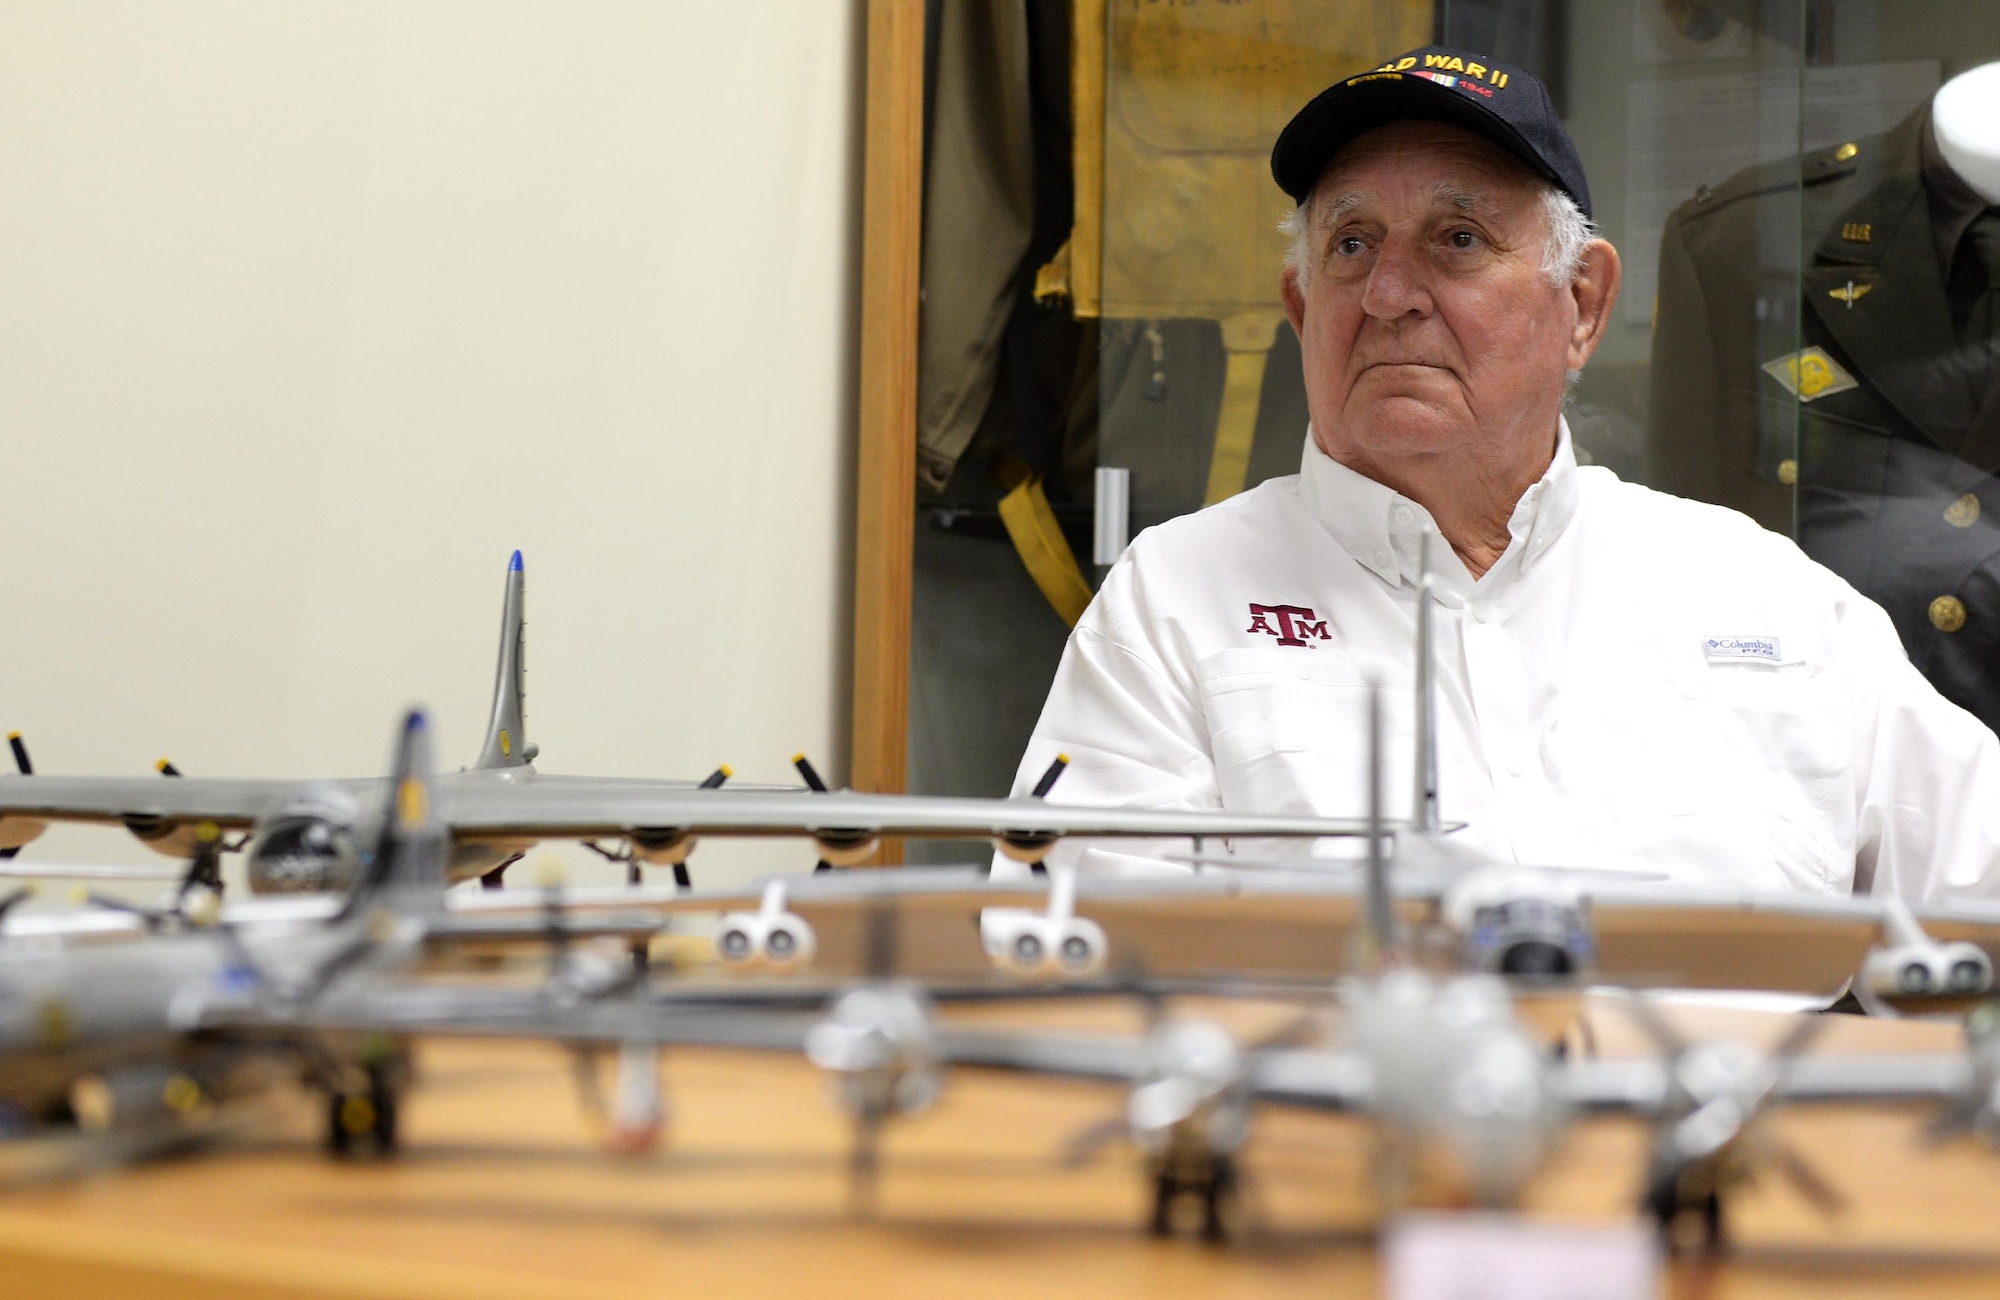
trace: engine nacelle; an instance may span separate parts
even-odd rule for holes
[[[30,818],[9,816],[0,818],[0,850],[20,849],[38,838],[48,829],[48,822]]]
[[[1595,943],[1587,911],[1575,884],[1533,869],[1500,868],[1472,871],[1450,886],[1440,908],[1446,924],[1459,936],[1463,970],[1529,980],[1561,980],[1583,975],[1595,964]]]
[[[832,865],[846,867],[864,864],[875,854],[879,846],[879,837],[872,832],[841,830],[821,830],[814,838],[819,858]]]
[[[1921,941],[1878,949],[1867,956],[1859,979],[1865,991],[1880,996],[1974,995],[1988,991],[1994,982],[1991,959],[1977,946],[1966,942],[1940,943]]]
[[[200,822],[165,818],[154,814],[126,814],[120,819],[127,830],[146,847],[164,856],[180,859],[185,859],[193,854],[199,843]]]
[[[1021,975],[1054,975],[1070,978],[1085,977],[1101,969],[1108,953],[1108,942],[1102,927],[1087,918],[1048,916],[1031,912],[990,908],[981,921],[982,937],[989,957],[999,969]]]
[[[684,864],[697,844],[697,838],[681,828],[641,828],[633,828],[627,837],[634,856],[641,861],[653,866],[674,866]]]
[[[813,928],[801,917],[785,909],[783,884],[775,881],[766,888],[762,907],[756,913],[740,912],[726,914],[720,919],[713,942],[718,959],[726,965],[742,968],[759,966],[779,970],[790,970],[809,962],[817,948]]]
[[[1010,860],[1030,865],[1042,862],[1060,839],[1054,832],[1010,830],[992,838],[992,843],[997,851]]]

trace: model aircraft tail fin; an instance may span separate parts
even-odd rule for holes
[[[538,748],[527,741],[525,734],[524,683],[524,575],[521,551],[513,552],[507,575],[500,642],[490,720],[475,768],[488,769],[525,766],[535,758]]]
[[[1431,533],[1427,530],[1419,537],[1419,564],[1415,619],[1415,774],[1410,829],[1417,834],[1437,835],[1440,829],[1438,801],[1438,751],[1433,612],[1433,575],[1431,561]]]
[[[339,914],[343,918],[385,909],[395,913],[432,913],[442,909],[450,850],[450,834],[434,810],[430,780],[432,746],[426,717],[421,710],[408,712],[398,734],[382,828],[374,850]]]
[[[1367,690],[1367,843],[1364,884],[1364,933],[1360,952],[1364,973],[1375,973],[1393,962],[1397,947],[1397,925],[1389,877],[1391,862],[1386,850],[1383,808],[1383,740],[1382,689],[1379,680],[1370,677]]]

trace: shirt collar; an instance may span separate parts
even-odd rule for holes
[[[1416,581],[1418,537],[1437,531],[1429,513],[1422,505],[1326,456],[1307,430],[1298,490],[1303,504],[1356,561],[1392,586]],[[1575,459],[1567,419],[1559,419],[1558,444],[1547,472],[1522,495],[1509,521],[1510,546],[1479,583],[1530,570],[1575,516],[1579,497]],[[1475,584],[1450,548],[1433,543],[1434,580],[1441,596],[1465,596]]]

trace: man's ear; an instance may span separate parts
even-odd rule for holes
[[[1296,336],[1303,338],[1304,294],[1299,282],[1300,273],[1298,269],[1288,264],[1282,270],[1280,276],[1281,297],[1286,315]]]
[[[1609,324],[1621,284],[1622,266],[1617,250],[1607,240],[1593,240],[1584,250],[1579,275],[1570,288],[1577,312],[1570,341],[1568,364],[1570,370],[1580,370],[1601,343]]]

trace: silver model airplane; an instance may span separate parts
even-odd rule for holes
[[[362,981],[299,1011],[218,997],[196,1019],[224,1033],[319,1032],[538,1038],[620,1051],[621,1113],[631,1113],[631,1062],[651,1056],[649,1104],[657,1114],[657,1052],[664,1046],[705,1045],[800,1053],[838,1078],[837,1098],[856,1126],[852,1171],[856,1206],[869,1205],[881,1125],[934,1103],[952,1066],[1117,1083],[1130,1089],[1122,1116],[1065,1144],[1064,1159],[1080,1162],[1112,1139],[1129,1139],[1145,1154],[1156,1232],[1170,1232],[1191,1204],[1203,1234],[1222,1236],[1241,1177],[1240,1158],[1258,1107],[1272,1104],[1365,1116],[1379,1144],[1377,1196],[1386,1210],[1421,1199],[1513,1206],[1579,1115],[1631,1114],[1653,1125],[1641,1207],[1670,1232],[1692,1217],[1708,1249],[1721,1244],[1723,1197],[1758,1168],[1772,1167],[1824,1209],[1840,1195],[1763,1122],[1774,1107],[1817,1103],[1916,1102],[1940,1108],[1935,1131],[1966,1127],[1988,1135],[2000,1124],[1991,1034],[1961,1054],[1843,1057],[1803,1055],[1816,1017],[1806,1016],[1774,1051],[1731,1041],[1685,1041],[1639,1001],[1633,1005],[1660,1034],[1659,1058],[1560,1060],[1525,1020],[1504,982],[1486,974],[1440,978],[1404,968],[1320,990],[1318,1000],[1342,1027],[1330,1045],[1305,1045],[1320,1018],[1244,1045],[1216,1022],[1163,1013],[1143,1038],[964,1026],[937,1019],[934,994],[919,983],[880,976],[849,987],[818,1012],[782,1005],[699,1005],[666,986],[623,985],[600,994],[554,975],[541,990]],[[1052,987],[1028,982],[1019,996],[1046,996]]]
[[[275,1075],[296,1075],[328,1098],[329,1144],[339,1152],[365,1140],[386,1152],[395,1146],[399,1095],[407,1073],[395,1015],[384,1013],[379,1024],[348,1032],[315,1024],[315,1012],[418,962],[438,945],[525,940],[561,952],[580,939],[645,937],[658,922],[585,917],[526,927],[480,917],[454,918],[445,906],[452,844],[428,780],[429,736],[421,714],[411,713],[399,734],[382,823],[349,893],[341,897],[253,902],[236,909],[137,909],[149,932],[122,944],[51,943],[46,931],[7,932],[0,943],[0,1128],[19,1132],[66,1119],[144,1151],[179,1140],[206,1120],[215,1107],[268,1085]],[[254,1005],[259,1013],[234,1026],[216,1009]],[[635,978],[632,968],[620,967],[595,992],[601,994]],[[0,912],[19,902],[19,892],[0,902]]]
[[[464,773],[433,779],[428,772],[428,737],[420,715],[412,714],[399,741],[393,777],[384,791],[356,794],[382,810],[372,850],[354,852],[356,876],[347,895],[264,898],[223,906],[207,875],[220,827],[197,823],[190,864],[178,894],[157,909],[99,899],[99,907],[66,914],[9,915],[26,890],[0,900],[0,1098],[26,1121],[67,1113],[109,1121],[135,1112],[148,1122],[199,1109],[238,1090],[239,1065],[261,1078],[272,1058],[296,1059],[333,1098],[333,1133],[341,1142],[373,1131],[380,1146],[393,1143],[397,1057],[389,1052],[355,1073],[350,1057],[328,1048],[317,1015],[352,1003],[352,970],[414,969],[419,955],[439,946],[535,944],[551,949],[573,1004],[622,988],[645,975],[644,942],[668,922],[657,909],[569,909],[552,921],[544,892],[527,916],[466,905],[487,897],[516,900],[523,891],[447,892],[453,862],[463,861],[451,819],[463,814],[469,788]],[[1052,834],[1041,823],[1013,819],[1025,801],[917,800],[810,794],[770,801],[751,791],[720,796],[711,789],[682,804],[690,825],[739,833],[824,833],[817,809],[831,806],[848,826],[865,807],[895,833],[945,826]],[[1031,815],[1067,825],[1158,835],[1177,829],[1196,835],[1327,833],[1341,828],[1310,820],[1138,815],[1031,804]],[[593,966],[569,946],[585,938],[623,939],[632,958]],[[376,1041],[408,1014],[371,999],[368,1017],[378,1030],[356,1031],[356,1041]],[[232,1026],[213,1019],[241,994],[258,1014]],[[113,931],[138,938],[114,946],[62,942]],[[518,695],[498,711],[504,732],[518,726]],[[491,990],[481,1016],[514,1007],[500,990]],[[437,992],[404,990],[394,996],[428,1006]],[[510,625],[518,631],[518,585],[510,585]],[[231,782],[161,782],[175,791]],[[38,790],[47,778],[20,777],[9,784]],[[717,811],[694,806],[719,798],[729,805]],[[735,993],[707,1004],[745,1001]],[[644,1062],[636,1043],[626,1057]],[[255,1026],[254,1046],[240,1032]],[[783,944],[761,933],[763,947]],[[652,807],[669,797],[653,790]]]
[[[1370,734],[1376,789],[1363,823],[1369,858],[1358,879],[1308,870],[1122,881],[1078,880],[1068,871],[1016,883],[924,870],[778,879],[753,892],[501,890],[449,896],[450,808],[427,779],[422,719],[405,724],[379,836],[347,898],[243,905],[208,926],[185,910],[154,918],[154,935],[123,946],[0,945],[0,1091],[27,1114],[62,1112],[115,1128],[130,1113],[171,1123],[231,1095],[254,1063],[284,1062],[328,1093],[329,1144],[393,1146],[403,1036],[421,1033],[527,1036],[620,1053],[615,1125],[640,1130],[656,1105],[661,1045],[696,1042],[802,1052],[837,1075],[857,1128],[857,1187],[875,1167],[874,1136],[888,1117],[929,1104],[951,1064],[1120,1081],[1132,1087],[1125,1125],[1150,1154],[1158,1226],[1193,1199],[1206,1230],[1220,1231],[1254,1103],[1301,1105],[1369,1115],[1385,1147],[1389,1204],[1441,1168],[1469,1198],[1503,1204],[1518,1194],[1574,1111],[1615,1110],[1653,1120],[1647,1206],[1666,1224],[1695,1213],[1716,1227],[1728,1180],[1762,1159],[1820,1200],[1826,1187],[1758,1123],[1773,1104],[1842,1098],[1943,1101],[1938,1128],[1997,1132],[1993,1038],[1976,1036],[1966,1057],[1805,1058],[1803,1032],[1773,1053],[1660,1037],[1661,1061],[1553,1062],[1495,974],[1431,975],[1419,970],[1426,928],[1445,933],[1441,962],[1575,981],[1540,957],[1509,963],[1473,931],[1494,923],[1477,906],[1455,921],[1436,882],[1404,881],[1381,814],[1379,713]],[[1600,977],[1641,961],[1680,962],[1669,982],[1742,984],[1745,970],[1768,973],[1784,987],[1866,967],[1907,970],[1883,955],[1918,945],[1927,972],[1941,971],[1930,932],[1979,943],[2000,921],[1957,910],[1936,918],[1865,910],[1866,901],[1743,895],[1703,900],[1637,883],[1620,931],[1611,891],[1591,887],[1585,951]],[[1163,1017],[1145,1040],[969,1030],[939,1024],[930,1010],[947,978],[998,965],[1015,996],[1050,997],[1112,965],[1132,988],[1157,997],[1163,976],[1205,975],[1216,989],[1248,973],[1290,978],[1294,995],[1345,1014],[1343,1034],[1328,1048],[1277,1041],[1239,1045],[1216,1028]],[[680,912],[724,910],[714,936],[723,963],[798,971],[812,958],[860,973],[824,1013],[798,1009],[824,998],[793,981],[731,993],[653,977],[642,962],[578,951],[579,939],[645,940]],[[441,984],[416,978],[416,954],[431,946],[495,941],[536,942],[550,953],[548,978],[533,987]],[[1201,835],[1271,835],[1270,822],[1183,814]],[[1802,948],[1808,972],[1785,971],[1769,955],[1775,940]],[[1719,930],[1721,943],[1688,956],[1689,935]],[[822,837],[826,824],[746,823]],[[1360,966],[1365,977],[1337,991],[1330,976]],[[699,795],[726,804],[755,794]]]
[[[1408,968],[1318,992],[1317,1001],[1346,1013],[1343,1034],[1331,1047],[1297,1046],[1295,1034],[1243,1047],[1214,1025],[1163,1017],[1145,1039],[966,1029],[938,1023],[930,1008],[939,991],[896,978],[906,951],[899,921],[873,892],[866,980],[825,1004],[814,990],[792,999],[731,996],[652,978],[643,964],[576,951],[579,939],[646,937],[663,923],[657,908],[591,913],[551,884],[526,917],[477,890],[456,908],[446,898],[449,837],[425,774],[429,738],[418,714],[400,732],[385,821],[351,893],[318,916],[202,924],[187,916],[132,944],[64,947],[0,943],[0,1092],[21,1122],[66,1116],[130,1142],[132,1132],[184,1134],[216,1106],[287,1070],[326,1094],[329,1147],[393,1149],[409,1034],[529,1036],[618,1054],[617,1096],[608,1113],[616,1142],[637,1146],[658,1123],[658,1054],[665,1044],[710,1044],[800,1052],[836,1075],[856,1126],[855,1185],[866,1195],[882,1123],[932,1102],[950,1065],[1116,1081],[1132,1088],[1124,1126],[1149,1154],[1157,1228],[1170,1228],[1181,1205],[1196,1202],[1204,1231],[1221,1232],[1254,1104],[1285,1104],[1369,1115],[1385,1147],[1383,1198],[1393,1205],[1422,1180],[1441,1176],[1484,1204],[1515,1199],[1576,1110],[1610,1110],[1649,1116],[1656,1126],[1648,1202],[1665,1223],[1696,1210],[1718,1224],[1721,1188],[1762,1153],[1811,1192],[1825,1189],[1796,1154],[1760,1144],[1758,1118],[1776,1103],[1890,1098],[1945,1103],[1941,1124],[1996,1129],[1991,1042],[1977,1039],[1969,1056],[1797,1060],[1801,1036],[1774,1056],[1722,1045],[1677,1043],[1662,1062],[1554,1062],[1520,1018],[1507,988],[1488,974],[1437,979]],[[428,982],[411,974],[426,947],[498,939],[537,942],[550,956],[547,978],[529,987]],[[798,887],[854,897],[859,880],[918,882],[913,871],[801,880]],[[769,937],[793,922],[782,898],[765,898],[755,950],[779,956]],[[1374,952],[1407,951],[1392,916],[1370,907]],[[1017,996],[1044,997],[1062,988],[1038,977],[1017,980]],[[1071,932],[1059,927],[1044,942],[1060,952]]]
[[[856,1200],[866,1203],[878,1128],[888,1117],[929,1105],[951,1064],[1120,1082],[1132,1088],[1122,1121],[1093,1129],[1069,1148],[1082,1158],[1113,1136],[1128,1136],[1146,1153],[1157,1231],[1166,1232],[1191,1202],[1204,1234],[1221,1235],[1239,1178],[1238,1161],[1256,1104],[1282,1104],[1368,1116],[1380,1145],[1381,1202],[1390,1208],[1423,1194],[1493,1206],[1512,1205],[1578,1114],[1623,1112],[1653,1125],[1641,1206],[1671,1238],[1691,1219],[1704,1249],[1721,1245],[1725,1193],[1760,1168],[1773,1168],[1823,1211],[1838,1206],[1841,1195],[1763,1121],[1775,1106],[1835,1102],[1930,1102],[1945,1108],[1932,1129],[2000,1136],[2000,1016],[1976,1017],[1965,1054],[1827,1059],[1803,1054],[1822,1019],[1806,1014],[1776,1048],[1683,1039],[1641,996],[1623,1003],[1660,1049],[1658,1060],[1566,1060],[1550,1055],[1533,988],[1517,992],[1495,974],[1433,975],[1413,967],[1412,932],[1390,908],[1350,899],[1367,943],[1324,944],[1338,962],[1371,964],[1381,973],[1335,984],[1323,979],[1293,985],[1290,994],[1345,1021],[1331,1047],[1302,1046],[1319,1016],[1246,1046],[1214,1023],[1162,1015],[1144,1039],[966,1029],[938,1023],[930,1012],[936,989],[909,980],[908,959],[925,960],[927,936],[957,933],[973,944],[979,904],[1026,902],[1034,887],[967,881],[942,891],[909,872],[793,882],[764,889],[757,911],[725,915],[716,932],[717,956],[796,970],[818,945],[814,924],[792,910],[802,895],[853,902],[865,918],[865,980],[841,995],[823,1019],[790,1008],[702,1007],[635,989],[592,1002],[496,1004],[488,991],[441,991],[421,1005],[403,991],[368,986],[324,1023],[349,1029],[393,1019],[401,1032],[559,1037],[569,1041],[692,1043],[797,1051],[842,1077],[840,1096],[856,1123]],[[1057,954],[1076,899],[1095,895],[1062,871],[1050,883],[1039,952]],[[1156,918],[1187,898],[1182,881],[1103,882]],[[1001,957],[1025,996],[1058,992],[1059,956],[1028,963]],[[475,911],[504,916],[510,900],[484,895],[467,900]],[[960,891],[969,894],[947,908],[901,906]],[[1577,999],[1557,986],[1553,1000],[1566,1023]],[[1235,970],[1247,968],[1255,934],[1244,932]],[[1158,1001],[1158,986],[1138,977],[1125,986]],[[556,917],[578,900],[549,896],[542,903]],[[691,898],[665,898],[668,910],[694,905]]]
[[[533,844],[548,839],[581,840],[622,861],[670,866],[685,887],[687,858],[700,837],[810,836],[824,863],[846,865],[866,859],[882,837],[989,840],[1009,856],[1037,864],[1061,836],[1202,840],[1223,837],[1313,838],[1361,833],[1355,820],[1090,808],[1049,804],[1040,799],[927,798],[827,791],[803,756],[795,760],[808,786],[718,789],[730,774],[725,766],[702,782],[542,774],[533,764],[539,749],[525,734],[523,676],[523,564],[518,551],[509,565],[492,711],[479,755],[471,768],[436,778],[436,799],[453,838],[452,881],[481,877],[492,883]],[[220,882],[214,866],[223,848],[248,847],[248,877],[258,893],[338,889],[355,879],[371,831],[383,818],[377,779],[313,781],[185,777],[162,764],[176,779],[36,776],[19,737],[13,738],[19,776],[0,776],[0,853],[10,857],[56,821],[120,825],[160,853],[180,858],[206,853],[205,874]],[[235,840],[201,837],[204,825],[240,836]],[[1063,769],[1060,759],[1043,782],[1043,795]]]
[[[1850,984],[1875,1006],[1960,1013],[1990,991],[2000,942],[2000,905],[1968,903],[1916,913],[1894,899],[1691,888],[1623,872],[1533,868],[1488,860],[1450,841],[1439,822],[1428,546],[1421,556],[1416,628],[1417,735],[1412,818],[1400,829],[1382,818],[1382,750],[1377,707],[1368,736],[1371,792],[1362,828],[1369,850],[1359,866],[1314,859],[1193,858],[1196,875],[1159,879],[1081,879],[1059,870],[1053,880],[996,881],[981,872],[928,869],[816,879],[774,879],[749,889],[676,893],[650,888],[571,895],[571,908],[721,913],[716,952],[724,966],[863,972],[875,916],[893,911],[902,948],[898,970],[927,979],[968,979],[990,966],[1009,974],[1080,980],[1109,967],[1150,978],[1291,980],[1317,986],[1350,970],[1352,953],[1374,932],[1420,934],[1428,956],[1452,968],[1519,979],[1778,991],[1832,999]],[[538,895],[498,891],[462,905],[492,916],[535,911]]]

